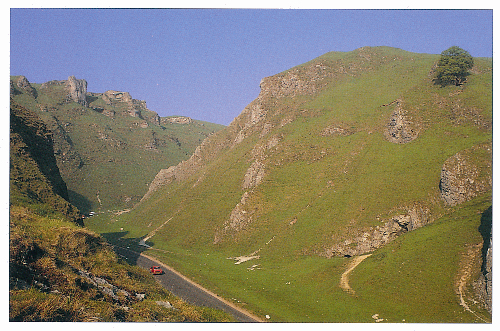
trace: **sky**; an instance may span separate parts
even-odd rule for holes
[[[391,46],[412,52],[437,54],[454,45],[461,47],[475,57],[493,57],[493,10],[391,10],[295,9],[88,9],[10,8],[10,75],[24,75],[31,83],[41,83],[52,80],[64,80],[71,76],[88,81],[88,91],[101,93],[110,90],[127,91],[134,99],[145,100],[148,108],[162,116],[181,115],[204,121],[227,125],[260,93],[259,84],[262,78],[274,75],[331,51],[351,51],[364,46]]]

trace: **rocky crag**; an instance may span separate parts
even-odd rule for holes
[[[103,93],[87,92],[87,81],[84,79],[76,79],[75,76],[71,76],[66,80],[59,81],[55,80],[41,84],[40,89],[46,93],[53,93],[53,90],[61,90],[66,93],[64,103],[75,102],[84,107],[90,107],[94,110],[107,116],[114,117],[117,113],[143,119],[152,124],[159,124],[160,119],[157,113],[148,109],[145,101],[133,99],[128,92],[109,90]],[[24,85],[31,86],[24,76],[18,77],[18,87],[21,80]],[[47,107],[40,106],[47,111]],[[20,88],[26,91],[26,88]]]
[[[25,76],[19,76],[16,81],[17,82],[11,81],[10,92],[12,94],[18,94],[21,92],[17,91],[16,90],[16,86],[19,90],[23,91],[28,94],[35,98],[37,97],[37,91],[33,88]]]

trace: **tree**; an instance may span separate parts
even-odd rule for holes
[[[452,46],[441,53],[441,57],[438,62],[436,70],[436,82],[442,86],[453,85],[459,86],[465,82],[467,76],[469,75],[468,70],[472,68],[474,63],[472,56],[466,51],[456,46]]]

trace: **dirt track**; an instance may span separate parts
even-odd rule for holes
[[[115,251],[120,255],[126,258],[130,261],[136,261],[133,263],[148,270],[153,265],[160,265],[164,271],[164,274],[155,276],[160,283],[168,290],[188,303],[196,305],[219,309],[231,314],[238,322],[264,322],[260,318],[219,297],[215,294],[195,283],[170,267],[151,257],[132,251],[128,249],[115,246]]]
[[[349,273],[353,270],[365,259],[371,255],[372,254],[366,254],[368,255],[357,256],[353,257],[353,259],[350,263],[347,268],[341,276],[340,282],[339,286],[344,290],[350,293],[354,294],[355,292],[349,285],[348,277]]]

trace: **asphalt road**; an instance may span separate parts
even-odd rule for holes
[[[181,298],[188,303],[198,306],[203,306],[222,310],[232,315],[239,322],[262,322],[259,318],[254,316],[240,308],[235,306],[219,297],[215,294],[207,290],[196,284],[168,266],[152,258],[127,249],[115,246],[115,250],[118,254],[123,256],[132,263],[149,270],[150,266],[157,265],[162,267],[164,274],[154,276],[165,288],[175,295]]]

